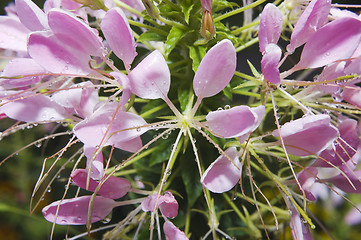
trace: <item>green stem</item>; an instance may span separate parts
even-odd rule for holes
[[[262,159],[257,155],[253,149],[249,148],[250,153],[254,156],[259,163],[266,172],[269,178],[274,181],[289,199],[294,205],[302,216],[309,224],[312,230],[313,229],[315,228],[315,226],[312,222],[312,221],[301,207],[300,207],[291,194],[275,175],[272,173],[264,163],[263,159]]]
[[[131,25],[147,29],[155,32],[159,34],[164,36],[168,36],[168,33],[164,31],[159,29],[159,28],[154,27],[141,23],[128,19],[129,24],[131,24]]]
[[[259,0],[255,2],[244,7],[236,9],[232,11],[226,13],[214,19],[214,22],[216,22],[220,21],[224,19],[240,13],[252,8],[253,8],[267,1],[268,0]]]
[[[258,42],[258,38],[255,38],[247,42],[236,48],[236,52],[239,52]]]
[[[260,20],[253,22],[237,29],[232,31],[231,33],[234,35],[238,35],[239,34],[244,30],[250,28],[259,24],[260,22]]]

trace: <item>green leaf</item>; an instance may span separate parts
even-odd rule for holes
[[[194,72],[196,72],[198,68],[201,61],[202,60],[206,53],[206,47],[202,46],[189,46],[190,53],[190,57],[192,60],[192,68]]]
[[[181,3],[182,13],[183,11],[184,17],[184,18],[187,24],[189,24],[190,13],[194,5],[193,1],[191,0],[183,0]]]
[[[224,24],[220,22],[219,22],[214,23],[214,24],[216,31],[217,39],[219,36],[223,36],[220,38],[226,38],[230,40],[234,43],[239,43],[239,38],[235,36],[231,32],[229,28],[224,25]]]
[[[179,41],[180,40],[184,37],[185,33],[184,31],[174,26],[173,26],[169,33],[169,34],[165,43],[165,58],[167,59],[170,53],[175,47]]]
[[[142,33],[137,40],[138,42],[142,42],[157,41],[164,41],[165,39],[165,37],[159,34],[152,31],[147,31],[143,33]]]
[[[253,75],[257,78],[261,77],[260,76],[260,75],[256,69],[248,59],[247,58],[247,62],[251,70]]]
[[[195,161],[194,160],[194,156],[192,157],[183,157],[182,162],[182,179],[186,189],[188,200],[189,207],[192,207],[197,200],[200,196],[202,192],[202,186],[200,182],[200,178],[197,166]]]

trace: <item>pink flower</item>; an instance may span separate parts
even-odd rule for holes
[[[117,199],[122,197],[128,193],[131,189],[131,183],[127,179],[104,175],[103,177],[108,179],[102,183],[102,185],[97,193],[98,194],[104,197],[112,199]],[[71,175],[72,182],[76,185],[86,190],[86,186],[88,178],[88,169],[76,169]],[[89,185],[87,190],[94,192],[98,186],[99,182],[89,177]]]
[[[84,196],[80,197],[57,201],[43,208],[42,212],[44,216],[47,221],[54,222],[61,225],[85,225],[87,222],[87,218],[89,210],[89,204],[91,196]],[[105,218],[112,210],[116,206],[116,202],[112,199],[99,196],[95,196],[91,220],[92,223],[99,221]]]
[[[154,194],[149,196],[144,200],[142,202],[141,207],[142,205],[142,210],[146,212],[151,211],[157,210],[159,208],[161,212],[165,217],[170,218],[174,218],[177,216],[178,212],[178,203],[174,197],[171,192],[165,192],[163,196],[162,195]]]
[[[163,230],[166,237],[166,240],[188,240],[188,239],[185,235],[183,231],[179,230],[173,223],[169,221],[165,221],[165,222],[163,226]]]
[[[318,115],[310,115],[287,123],[281,126],[280,130],[275,130],[272,134],[276,137],[282,137],[287,151],[290,154],[297,156],[302,156],[317,155],[323,150],[329,147],[337,138],[339,134],[337,128],[333,126],[330,122],[330,115],[320,114]]]
[[[207,169],[204,173],[201,179],[201,182],[203,186],[212,192],[217,193],[222,193],[228,191],[234,187],[238,182],[241,176],[242,170],[242,166],[239,160],[237,151],[235,147],[230,147],[225,152],[226,156],[224,155],[219,156]]]

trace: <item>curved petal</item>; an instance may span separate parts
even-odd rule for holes
[[[159,99],[157,98],[166,99],[169,91],[170,85],[170,72],[167,64],[162,54],[157,50],[155,50],[144,59],[132,70],[128,76],[130,84],[131,91],[139,97],[147,99]]]
[[[59,91],[53,94],[52,99],[62,106],[71,109],[73,113],[74,113],[83,118],[90,116],[93,112],[96,105],[99,101],[98,94],[92,82],[88,81],[84,82],[70,86],[69,89],[63,90],[64,91]]]
[[[40,94],[31,94],[26,95],[14,95],[14,98],[12,100],[0,107],[0,111],[8,116],[8,117],[19,121],[30,122],[52,121],[63,120],[68,117],[66,112],[64,108],[59,105],[54,101],[48,97]]]
[[[16,88],[23,87],[40,82],[44,75],[39,75],[47,73],[47,71],[33,60],[34,59],[28,58],[14,58],[6,65],[4,69],[0,75],[2,77],[9,77],[24,76],[20,78],[9,78],[11,79],[1,78],[0,81],[0,86],[6,89]]]
[[[27,51],[27,35],[30,31],[17,19],[13,17],[4,16],[0,16],[0,48],[26,53]]]
[[[18,15],[20,20],[23,24],[27,28],[32,31],[39,31],[44,30],[49,28],[47,20],[46,15],[33,1],[29,0],[15,0],[17,15]]]
[[[215,95],[224,89],[228,84],[232,78],[236,68],[236,52],[234,47],[231,41],[227,39],[221,41],[211,48],[206,54],[202,60],[194,77],[193,84],[193,88],[195,93],[198,98],[202,98],[209,97]]]
[[[224,138],[229,138],[238,137],[248,133],[253,129],[256,121],[257,116],[255,114],[248,106],[243,105],[241,106],[237,106],[230,109],[224,110],[219,110],[208,113],[205,124],[209,127],[212,132]]]
[[[348,178],[347,179],[344,175],[340,174],[334,177],[328,179],[324,179],[324,181],[329,182],[333,184],[338,188],[345,192],[350,193],[361,193],[361,171],[351,171],[347,169],[343,169],[345,173]],[[351,185],[350,181],[352,182],[353,186]]]
[[[28,42],[28,47],[29,55],[39,64],[47,70],[53,73],[68,74],[82,75],[86,75],[92,71],[89,67],[90,56],[86,53],[76,48],[71,48],[63,43],[55,36],[51,33],[47,32],[35,32],[30,35]]]
[[[165,221],[164,226],[163,224],[163,229],[166,239],[167,240],[188,240],[188,239],[184,233],[184,232],[178,229],[174,224],[169,221]]]
[[[174,197],[170,192],[164,192],[166,193],[162,196],[163,195],[154,194],[149,196],[141,202],[142,210],[146,212],[155,210],[159,207],[163,215],[169,218],[174,218],[177,216],[178,212],[178,203]]]
[[[287,52],[291,53],[298,47],[305,43],[318,29],[324,25],[330,12],[331,6],[331,1],[327,0],[312,0],[306,8],[298,20],[292,32],[290,43],[287,47]]]
[[[116,8],[111,9],[107,12],[100,25],[107,42],[117,57],[119,57],[122,61],[128,65],[132,63],[134,59],[137,54],[136,49],[136,44],[134,39],[133,32],[129,25],[128,21],[124,13],[120,8],[116,7]]]
[[[268,44],[265,49],[265,52],[261,61],[261,64],[262,72],[266,80],[267,81],[273,84],[280,84],[281,81],[280,74],[278,67],[282,54],[282,52],[280,48],[275,44]]]
[[[310,38],[305,45],[302,52],[300,62],[292,69],[297,70],[308,68],[314,68],[321,67],[336,61],[349,58],[354,52],[360,42],[361,36],[361,21],[354,18],[340,18],[322,27],[314,34]]]
[[[233,160],[233,163],[225,156],[222,155],[215,160],[207,169],[204,173],[201,179],[201,182],[203,186],[212,192],[217,193],[222,193],[228,191],[234,187],[240,179],[242,170],[242,166],[238,158],[237,151],[235,147],[231,147],[225,151],[228,157]]]
[[[78,138],[82,142],[86,145],[93,147],[99,146],[103,138],[105,142],[103,146],[110,145],[121,146],[122,143],[135,139],[144,133],[148,129],[142,126],[147,124],[144,119],[136,114],[128,112],[124,112],[120,110],[115,114],[116,108],[116,104],[115,104],[108,107],[106,106],[99,110],[90,117],[84,120],[77,124],[74,128],[74,133]]]
[[[278,41],[280,37],[282,30],[283,20],[283,16],[279,9],[273,4],[272,3],[268,3],[264,8],[261,15],[258,35],[259,41],[259,48],[261,53],[262,53],[266,50],[266,46],[271,43],[276,44],[277,44]]]
[[[131,183],[127,179],[110,176],[102,185],[97,193],[98,194],[104,197],[112,199],[117,199],[122,197],[126,195],[131,189]],[[89,185],[87,190],[86,185],[88,177],[88,169],[76,169],[71,175],[72,182],[76,185],[86,190],[94,192],[98,186],[99,182],[89,177]],[[106,174],[104,177],[108,177]]]
[[[83,196],[80,197],[53,202],[53,203],[43,208],[42,212],[46,220],[61,225],[84,225],[87,223],[87,219],[89,208],[89,204],[91,196]],[[93,210],[91,219],[91,223],[99,221],[105,218],[112,210],[116,206],[116,202],[112,199],[106,198],[100,196],[96,196],[94,200]]]
[[[333,126],[330,122],[330,116],[325,114],[320,114],[318,115],[310,115],[287,123],[283,125],[280,129],[281,135],[288,153],[297,156],[303,156],[316,155],[320,152],[329,147],[338,137],[339,133],[336,127]],[[274,137],[275,136],[279,138],[280,134],[278,129],[273,132]]]
[[[104,48],[102,43],[98,35],[97,30],[90,27],[78,18],[62,10],[58,9],[53,9],[49,11],[48,16],[49,25],[53,33],[64,43],[73,45],[87,53],[94,56],[104,56]],[[76,38],[73,37],[76,36]]]
[[[98,180],[102,178],[104,174],[104,170],[103,157],[101,150],[95,157],[93,155],[96,153],[97,149],[96,147],[92,147],[85,145],[84,144],[83,151],[83,152],[87,159],[86,169],[89,170],[87,169],[91,168],[90,177],[96,180]],[[92,161],[93,156],[94,158]],[[90,166],[91,163],[92,165]]]

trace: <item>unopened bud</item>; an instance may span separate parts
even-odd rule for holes
[[[142,0],[144,6],[149,16],[153,18],[158,19],[160,14],[160,12],[158,8],[157,8],[153,2],[153,0]]]
[[[209,39],[213,38],[214,34],[215,34],[215,30],[214,25],[213,18],[210,12],[209,11],[205,11],[203,14],[202,21],[202,25],[201,34],[204,38]]]

